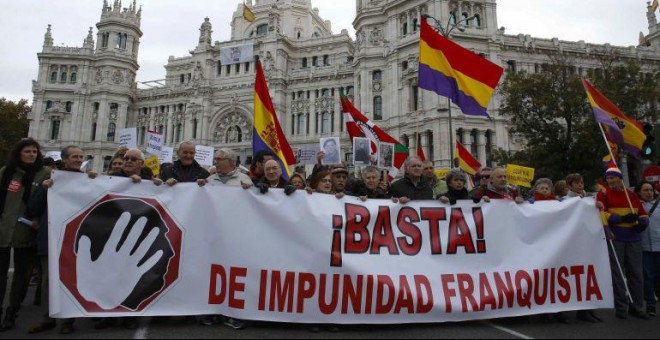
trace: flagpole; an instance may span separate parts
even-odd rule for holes
[[[449,138],[450,159],[450,163],[449,168],[452,169],[455,167],[454,161],[455,157],[454,152],[455,147],[453,139],[454,139],[454,135],[452,123],[451,101],[449,97],[447,97],[448,113]]]
[[[627,279],[625,275],[618,257],[612,240],[606,235],[614,257],[618,267],[620,273],[623,279],[627,295],[631,304],[634,304],[634,300],[631,294],[628,286]],[[606,136],[604,129],[601,123],[598,123],[602,136],[603,137],[609,153],[612,160],[618,169],[618,165]],[[632,213],[634,211],[633,206],[631,200],[629,196],[628,191],[624,183],[624,192],[630,208]]]

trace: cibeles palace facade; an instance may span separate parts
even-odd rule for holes
[[[236,149],[243,163],[251,159],[255,58],[262,60],[274,105],[287,137],[294,149],[306,144],[316,144],[321,137],[342,136],[342,152],[349,156],[352,148],[345,132],[339,98],[339,92],[344,90],[362,112],[413,151],[420,142],[426,154],[439,167],[448,167],[450,155],[447,100],[417,88],[419,22],[422,15],[429,14],[443,22],[471,18],[462,31],[454,30],[452,40],[502,66],[509,72],[538,72],[550,54],[562,53],[577,62],[573,71],[583,73],[601,66],[598,56],[615,52],[624,59],[633,59],[641,63],[646,71],[657,70],[660,64],[660,26],[651,10],[646,13],[649,31],[641,35],[640,46],[623,47],[537,38],[526,35],[508,35],[498,27],[496,0],[356,0],[357,14],[353,22],[357,38],[352,38],[346,30],[333,34],[330,21],[325,20],[309,0],[247,0],[257,20],[250,22],[243,18],[242,2],[237,1],[231,24],[231,40],[223,42],[213,41],[213,29],[209,20],[202,17],[199,37],[190,37],[191,49],[189,56],[167,59],[165,79],[136,84],[140,46],[142,9],[137,3],[104,2],[95,33],[91,27],[82,47],[61,47],[56,45],[49,25],[44,40],[43,51],[38,54],[39,68],[37,80],[33,82],[34,100],[29,134],[42,142],[46,150],[57,150],[68,144],[80,145],[94,160],[94,170],[104,171],[117,147],[119,129],[137,126],[139,143],[143,143],[146,131],[154,130],[164,133],[168,145],[176,147],[183,140],[193,140],[202,145]],[[454,133],[484,165],[489,163],[489,154],[497,147],[509,150],[524,149],[524,142],[509,133],[509,122],[497,112],[501,101],[496,94],[488,108],[493,120],[462,115],[456,106],[451,109]],[[223,47],[252,45],[254,59],[237,64],[223,64],[221,58]]]

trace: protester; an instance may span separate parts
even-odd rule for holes
[[[359,196],[362,201],[366,201],[368,199],[385,199],[390,198],[386,190],[383,190],[380,179],[381,174],[377,167],[369,166],[362,171],[362,181],[359,181],[356,186],[357,190],[356,194]]]
[[[189,141],[181,143],[177,152],[178,160],[172,163],[171,165],[162,167],[160,173],[160,178],[168,185],[172,186],[180,182],[185,183],[195,182],[199,179],[207,179],[211,174],[206,170],[195,160],[196,148],[195,143]]]
[[[48,259],[48,209],[47,190],[53,186],[55,182],[51,179],[43,181],[43,187],[39,189],[29,203],[26,210],[25,215],[28,220],[39,221],[36,239],[37,241],[37,251],[40,259],[40,263],[43,269],[41,273],[41,286],[42,290],[41,295],[44,301],[41,306],[44,312],[42,321],[28,330],[29,335],[43,332],[52,329],[56,327],[56,319],[49,318],[49,282]],[[61,152],[62,166],[63,171],[78,173],[82,173],[81,168],[84,158],[84,154],[83,150],[76,146],[72,145],[64,148]],[[74,332],[74,323],[75,319],[62,319],[62,323],[60,327],[59,333],[66,335]],[[91,178],[95,178],[97,174],[89,171],[88,176]]]
[[[236,186],[251,187],[253,183],[250,177],[237,169],[236,164],[237,155],[234,151],[227,149],[220,149],[214,154],[215,173],[206,179],[201,179],[197,181],[198,185],[203,186],[207,184],[213,186],[220,186],[224,185],[229,186]]]
[[[13,328],[23,298],[28,287],[28,282],[31,271],[30,262],[34,260],[35,254],[34,250],[35,242],[34,232],[35,224],[27,225],[16,221],[24,214],[27,203],[41,185],[50,175],[50,168],[43,167],[43,162],[40,144],[31,138],[26,138],[17,143],[10,152],[6,165],[0,171],[0,304],[4,301],[7,288],[8,274],[11,255],[13,248],[13,265],[14,271],[8,306],[5,313],[5,317],[0,327],[0,331],[6,331]],[[2,315],[0,307],[0,320]]]
[[[484,167],[480,169],[480,170],[476,175],[474,181],[479,184],[469,193],[471,198],[474,198],[475,193],[481,189],[482,190],[487,190],[488,185],[490,182],[492,170],[490,167]]]
[[[564,180],[560,180],[556,182],[555,181],[554,190],[555,197],[559,200],[561,200],[568,195],[569,189],[567,182]]]
[[[575,197],[579,197],[583,198],[588,195],[584,189],[584,178],[579,174],[575,173],[573,174],[569,174],[566,178],[566,182],[569,190],[566,196],[569,198]]]
[[[346,195],[343,193],[335,193],[333,190],[333,181],[331,172],[327,171],[318,172],[310,182],[310,187],[306,188],[308,194],[318,193],[331,195],[335,195],[336,199],[341,199]]]
[[[338,193],[342,193],[349,196],[354,196],[352,192],[348,189],[349,181],[349,173],[344,165],[336,165],[331,169],[332,177],[332,188],[333,192]]]
[[[438,199],[444,195],[448,192],[448,181],[440,179],[436,176],[433,162],[429,161],[423,161],[423,172],[433,190],[434,195],[434,199]]]
[[[433,200],[434,198],[433,190],[430,185],[426,177],[423,176],[423,171],[422,160],[416,156],[410,156],[405,163],[405,177],[392,184],[390,191],[391,196],[398,199],[400,203],[405,204],[411,201],[424,200]]]
[[[448,185],[448,191],[442,196],[439,199],[442,203],[454,205],[459,200],[469,200],[469,193],[465,185],[466,181],[464,172],[459,171],[455,170],[447,174],[446,178]]]
[[[289,181],[289,184],[293,186],[298,190],[304,190],[307,186],[306,180],[305,180],[304,176],[298,173],[294,173],[291,177]]]
[[[597,200],[603,204],[603,220],[607,221],[606,232],[611,241],[610,254],[610,262],[613,280],[616,315],[618,319],[627,319],[629,315],[642,319],[650,319],[644,308],[643,273],[643,249],[641,243],[641,235],[649,224],[648,214],[637,195],[624,188],[622,171],[617,168],[611,168],[606,171],[605,176],[608,188],[598,193]],[[625,268],[628,289],[633,301],[629,301],[627,294],[623,269]]]
[[[287,183],[287,181],[282,177],[283,171],[278,162],[274,160],[270,160],[265,162],[264,169],[265,175],[259,183],[255,184],[262,194],[266,193],[271,189],[275,188],[284,189],[284,191],[287,196],[292,194],[296,191],[295,187]]]
[[[506,170],[501,167],[497,167],[492,170],[490,178],[490,183],[485,187],[480,187],[475,193],[473,199],[476,204],[482,199],[486,202],[490,202],[491,199],[508,199],[513,200],[520,205],[524,202],[524,198],[520,197],[517,191],[508,187],[507,184],[507,179]]]
[[[640,198],[645,209],[649,212],[650,218],[649,226],[641,235],[642,239],[641,243],[643,250],[643,258],[644,288],[647,314],[650,316],[656,316],[656,295],[660,296],[660,291],[658,283],[660,282],[660,213],[656,213],[653,207],[656,206],[656,193],[652,183],[645,181],[637,186],[636,191]]]
[[[269,151],[262,151],[257,152],[254,156],[250,169],[249,176],[254,183],[258,183],[262,179],[264,175],[264,165],[266,161],[274,159],[274,155]]]
[[[123,156],[116,156],[112,158],[110,168],[108,172],[108,175],[112,176],[113,175],[121,173],[121,172],[123,168],[124,161]]]
[[[527,201],[532,204],[539,201],[556,201],[557,197],[554,195],[553,188],[553,184],[551,179],[545,178],[541,178],[536,181],[533,190],[532,196]]]

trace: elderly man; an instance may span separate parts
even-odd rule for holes
[[[483,199],[486,202],[490,202],[491,199],[508,199],[513,200],[517,203],[520,204],[524,203],[524,199],[520,196],[516,190],[508,188],[506,170],[502,167],[496,167],[492,172],[490,183],[485,187],[480,187],[475,193],[473,197],[474,202],[477,203]]]
[[[196,150],[196,146],[193,142],[187,141],[182,143],[181,143],[177,152],[178,160],[168,166],[162,167],[160,174],[160,178],[168,185],[172,186],[180,182],[195,182],[199,179],[207,179],[211,174],[203,168],[195,159]]]
[[[339,194],[339,193],[350,196],[353,196],[353,193],[348,189],[349,183],[349,175],[348,171],[345,166],[341,165],[336,165],[331,168],[332,180],[332,187],[334,192]]]
[[[410,156],[405,163],[405,177],[392,184],[390,191],[391,196],[394,198],[398,198],[400,203],[405,204],[411,201],[418,200],[434,200],[434,195],[433,190],[428,181],[423,175],[423,162],[418,156]]]
[[[475,183],[478,182],[478,184],[469,194],[471,198],[473,198],[475,194],[479,189],[486,190],[490,181],[492,172],[492,168],[488,167],[482,167],[475,177]]]
[[[616,317],[620,319],[627,319],[629,314],[639,319],[650,319],[644,308],[643,271],[643,249],[641,243],[641,234],[649,226],[649,216],[637,195],[625,188],[621,171],[617,168],[611,168],[606,171],[605,176],[608,188],[598,193],[597,200],[602,203],[604,208],[602,214],[603,219],[606,225],[606,233],[612,241],[609,249],[615,302]],[[633,302],[629,301],[626,292],[625,281],[627,277],[629,292]],[[621,271],[625,268],[625,274]]]
[[[214,186],[222,186],[220,185],[251,187],[253,183],[250,177],[242,173],[236,166],[237,155],[234,151],[227,149],[219,149],[214,156],[214,165],[217,172],[206,179],[200,179],[197,181],[198,185],[203,186],[207,184]]]
[[[145,161],[144,153],[138,149],[129,149],[124,156],[124,164],[121,172],[113,176],[120,177],[126,177],[131,179],[135,183],[139,183],[143,180],[152,180],[158,187],[164,182],[158,178],[153,179],[153,175],[144,169],[144,159]]]
[[[28,333],[34,334],[46,331],[56,327],[56,319],[50,318],[48,311],[49,292],[48,251],[48,211],[47,190],[53,186],[54,182],[51,178],[43,182],[43,187],[28,203],[25,215],[29,220],[41,218],[40,223],[33,223],[33,227],[37,228],[37,252],[40,258],[40,262],[43,269],[41,273],[41,295],[44,302],[40,305],[44,311],[44,315],[41,322],[28,330]],[[62,168],[63,171],[78,173],[82,173],[81,167],[85,157],[82,149],[77,146],[70,145],[61,150]],[[60,334],[70,334],[74,332],[74,323],[75,319],[63,319],[60,328]],[[89,171],[88,177],[95,178],[97,174]]]
[[[271,152],[267,151],[258,151],[254,156],[251,167],[250,166],[250,171],[249,175],[253,182],[259,182],[264,176],[264,167],[265,163],[269,160],[273,160],[274,156]],[[236,159],[233,160],[236,161]]]
[[[265,162],[264,168],[265,176],[260,182],[256,184],[262,194],[267,193],[269,189],[274,188],[284,189],[287,196],[291,194],[297,190],[294,186],[288,184],[286,180],[282,176],[283,172],[281,166],[276,160],[270,160]]]
[[[434,195],[434,199],[438,199],[444,195],[448,192],[448,185],[446,181],[440,179],[436,176],[433,162],[429,161],[423,161],[423,173],[429,182],[429,185],[432,187]]]
[[[360,198],[361,200],[366,201],[366,199],[386,199],[390,197],[387,191],[388,190],[384,190],[381,182],[381,174],[378,168],[371,166],[367,166],[362,172],[362,181],[358,182],[357,187],[356,193]]]

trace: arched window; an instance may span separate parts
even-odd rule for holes
[[[456,139],[459,143],[464,144],[465,144],[464,138],[463,129],[458,129],[456,132]]]
[[[469,22],[467,21],[468,17],[469,17],[467,12],[463,12],[461,18],[461,23],[467,26],[469,26]]]
[[[301,36],[302,34],[299,30],[297,33],[297,39],[301,39]]]
[[[56,71],[55,71],[51,73],[50,82],[52,83],[56,83],[57,81],[57,77],[58,75]]]
[[[127,34],[118,33],[117,48],[120,49],[126,49],[127,41]]]
[[[72,108],[73,102],[67,101],[65,105],[66,112],[71,112],[72,110]]]
[[[76,83],[77,81],[77,73],[73,72],[74,73],[71,73],[70,79],[70,83]]]
[[[62,72],[62,73],[60,77],[60,82],[66,82],[67,80],[67,72]]]
[[[476,14],[473,20],[473,26],[476,27],[481,27],[481,22],[480,15]]]
[[[382,77],[382,71],[378,70],[374,70],[372,76],[373,81],[381,81]]]
[[[264,36],[267,34],[268,30],[268,24],[262,24],[258,26],[257,27],[256,35],[259,36]]]
[[[108,126],[107,140],[105,141],[109,142],[113,142],[115,141],[116,125],[115,123],[110,123]]]
[[[176,141],[177,143],[181,141],[182,135],[182,124],[178,124],[176,128]]]
[[[331,125],[331,117],[330,113],[326,112],[324,112],[321,114],[322,116],[321,133],[323,134],[330,133]]]
[[[106,32],[101,35],[101,46],[102,48],[106,48],[108,47],[109,39],[109,33]]]
[[[330,95],[330,90],[326,88],[325,88],[321,90],[321,96],[324,97],[329,97]]]
[[[91,133],[90,140],[92,141],[96,141],[96,134],[97,124],[95,121],[92,125],[91,129]]]
[[[382,109],[382,97],[380,96],[375,96],[374,99],[374,109],[373,107],[374,113],[374,120],[378,121],[382,120],[383,116]]]
[[[406,22],[404,22],[402,26],[402,35],[405,36],[408,34],[408,23]]]
[[[455,12],[451,12],[450,15],[449,20],[449,24],[454,25],[456,24],[456,16]]]
[[[220,76],[222,72],[222,63],[221,61],[217,61],[217,75]]]
[[[302,68],[307,68],[308,66],[308,62],[307,58],[303,58],[302,61]]]
[[[413,32],[417,32],[418,28],[418,19],[416,18],[414,18],[412,24],[412,30]]]
[[[182,74],[180,76],[180,83],[183,84],[185,83],[185,76],[186,75]]]
[[[51,136],[51,140],[57,140],[59,136],[61,120],[54,120],[52,121]]]
[[[305,119],[305,114],[299,114],[297,118],[298,122],[297,123],[297,131],[296,131],[298,136],[301,136],[305,134],[305,128],[306,124]]]
[[[198,120],[194,118],[193,123],[192,138],[195,139],[197,138],[197,134]]]

